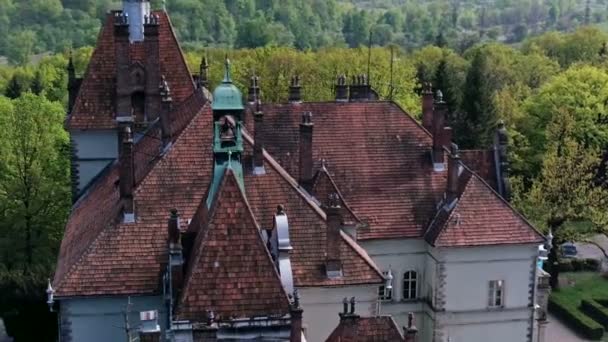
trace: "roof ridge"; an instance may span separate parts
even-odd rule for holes
[[[159,10],[153,12],[159,12],[163,14],[167,20],[169,25],[169,30],[171,34],[172,40],[175,42],[178,49],[180,58],[180,62],[182,62],[182,65],[188,72],[189,77],[191,81],[192,90],[194,91],[196,90],[195,88],[194,81],[190,72],[190,70],[186,61],[184,55],[183,51],[175,34],[170,16],[168,14],[165,10]]]
[[[337,185],[333,179],[326,166],[324,164],[320,170],[318,170],[318,174],[325,174],[328,178],[334,189],[338,195],[344,206],[360,225],[364,223],[352,209],[342,194],[342,193]],[[313,184],[313,190],[316,183],[317,177],[316,179],[315,177],[315,184]]]
[[[282,178],[284,178],[309,205],[321,218],[323,221],[327,221],[327,216],[324,210],[321,209],[310,197],[306,195],[287,171],[283,169],[279,163],[264,149],[263,154],[265,159]],[[376,271],[381,278],[383,278],[382,273],[364,250],[345,233],[341,230],[341,235],[343,239],[358,255],[364,259],[369,266]],[[245,129],[241,132],[243,137],[252,147],[254,143],[253,139]]]

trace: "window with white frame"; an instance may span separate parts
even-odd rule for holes
[[[392,288],[387,288],[386,284],[379,286],[378,291],[378,298],[383,301],[388,301],[392,300]],[[388,271],[383,271],[383,276],[387,277],[389,273]]]
[[[490,280],[489,283],[489,289],[488,306],[491,308],[500,308],[504,306],[504,280]]]
[[[417,271],[411,270],[404,273],[403,282],[403,287],[402,300],[413,300],[417,298],[417,284],[418,286]]]

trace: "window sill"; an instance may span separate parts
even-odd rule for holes
[[[422,301],[423,300],[419,298],[416,298],[412,299],[401,299],[400,302],[405,303],[417,303]]]
[[[486,309],[489,311],[500,311],[505,309],[505,307],[503,306],[497,306],[493,307],[487,307]]]

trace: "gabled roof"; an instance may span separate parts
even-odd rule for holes
[[[213,311],[218,320],[233,318],[243,318],[261,316],[282,316],[289,313],[289,303],[270,255],[263,242],[260,230],[245,196],[242,192],[231,169],[227,169],[223,176],[216,196],[210,209],[208,222],[199,232],[193,247],[194,253],[189,264],[184,289],[176,310],[177,319],[185,319],[195,322],[206,321],[207,311]]]
[[[341,103],[329,102],[264,105],[264,146],[275,159],[292,175],[298,175],[299,151],[299,126],[302,112],[311,111],[314,125],[313,136],[313,160],[325,159],[331,167],[335,181],[343,197],[361,220],[371,227],[356,234],[358,239],[415,238],[421,237],[435,212],[435,206],[440,200],[445,188],[446,172],[434,172],[429,155],[432,145],[432,137],[411,117],[395,104],[391,102],[373,101]],[[252,118],[248,117],[247,128],[253,128]]]
[[[106,19],[98,38],[95,50],[92,55],[71,114],[66,118],[66,128],[70,130],[77,129],[109,129],[117,127],[114,120],[115,114],[115,85],[116,67],[115,58],[113,14],[106,15]],[[168,15],[163,11],[154,11],[160,18],[159,29],[159,50],[161,73],[165,75],[167,80],[171,87],[171,95],[174,103],[178,104],[189,97],[195,90],[194,84],[181,50],[174,33]],[[144,42],[130,44],[130,52],[132,60],[144,63],[145,59]]]
[[[338,187],[334,181],[324,162],[323,161],[321,168],[315,174],[311,188],[311,193],[315,196],[317,200],[324,204],[325,204],[330,194],[337,194],[339,199],[342,210],[342,217],[346,225],[358,225],[363,223],[357,216],[348,204],[344,199]]]
[[[468,169],[464,168],[460,176],[461,188],[461,193],[457,202],[451,209],[443,206],[438,212],[425,235],[425,239],[430,244],[437,247],[459,247],[516,244],[540,243],[545,240],[540,233],[486,183],[479,176]]]
[[[400,342],[404,340],[399,328],[394,320],[391,316],[378,316],[374,317],[355,317],[343,319],[326,340],[326,342]]]

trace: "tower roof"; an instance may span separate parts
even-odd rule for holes
[[[244,110],[241,91],[233,84],[231,77],[230,61],[226,57],[225,64],[224,79],[220,85],[216,87],[213,93],[213,99],[212,110]]]

